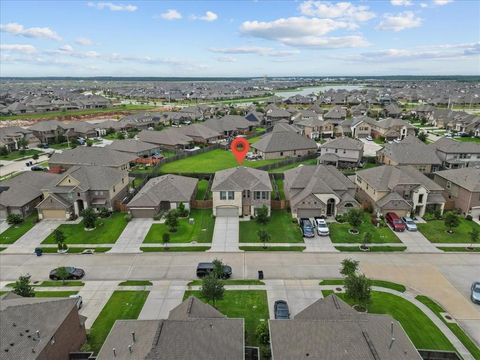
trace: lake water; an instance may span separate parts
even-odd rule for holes
[[[305,96],[312,93],[317,93],[321,91],[325,91],[330,89],[337,90],[345,90],[349,91],[362,89],[365,86],[361,85],[349,85],[346,84],[342,85],[330,85],[318,86],[312,87],[300,88],[296,90],[286,91],[279,91],[274,94],[280,97],[287,98],[299,94]]]

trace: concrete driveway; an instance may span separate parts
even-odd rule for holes
[[[134,218],[129,222],[120,236],[115,243],[112,248],[109,252],[114,253],[137,253],[141,252],[140,247],[144,240],[153,222],[153,219]],[[161,239],[158,240],[161,242]]]
[[[91,327],[103,308],[118,285],[118,281],[87,281],[78,293],[82,298],[83,304],[80,310],[80,314],[87,317],[85,326],[88,330]]]
[[[182,302],[183,297],[186,287],[188,281],[162,281],[154,282],[146,301],[138,318],[140,320],[146,320],[167,319],[170,311]]]
[[[267,288],[267,294],[270,318],[274,320],[274,303],[278,300],[283,300],[287,301],[290,312],[290,317],[293,318],[299,312],[319,299],[324,298],[319,287],[319,281],[315,280],[264,280]]]
[[[6,220],[0,220],[0,234],[7,230],[10,226],[7,222]]]
[[[232,252],[239,251],[239,217],[216,217],[211,249],[208,251],[213,252]]]
[[[364,144],[364,156],[369,157],[374,157],[376,156],[376,152],[382,148],[384,146],[379,145],[372,141],[368,141],[365,139],[360,139]]]
[[[406,252],[427,253],[432,253],[437,252],[439,253],[443,251],[438,249],[427,239],[425,237],[420,231],[409,231],[405,230],[404,232],[393,232],[407,247]]]
[[[65,221],[59,220],[42,220],[35,225],[19,239],[2,252],[5,253],[32,254],[35,248],[39,246],[43,240],[55,230],[60,224],[65,223]]]
[[[30,169],[24,164],[30,161],[31,161],[35,164],[37,164],[41,162],[46,161],[49,159],[47,155],[41,155],[38,160],[34,160],[31,158],[27,158],[23,160],[19,161],[10,161],[0,160],[0,164],[4,164],[0,168],[0,176],[4,176],[13,173],[23,171],[27,171]]]

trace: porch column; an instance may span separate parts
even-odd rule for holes
[[[77,214],[75,215],[80,216],[79,212],[78,203],[77,201],[74,201],[74,214]]]
[[[443,215],[445,203],[441,203],[440,206],[440,213]]]

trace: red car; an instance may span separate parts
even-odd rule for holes
[[[398,231],[401,232],[405,231],[406,227],[405,225],[398,215],[392,212],[390,212],[386,214],[385,219],[387,223],[391,226],[394,231]]]

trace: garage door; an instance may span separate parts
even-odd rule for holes
[[[300,218],[312,218],[316,216],[320,216],[321,215],[321,211],[318,209],[298,209],[297,212],[297,217]]]
[[[152,208],[153,209],[130,209],[130,211],[133,217],[136,218],[153,218],[156,213],[156,210]]]
[[[384,209],[382,213],[383,213],[384,217],[388,212],[392,212],[396,214],[398,215],[396,216],[402,217],[407,216],[409,214],[409,210],[392,210]]]
[[[238,217],[239,211],[237,207],[227,208],[218,208],[217,206],[216,211],[216,216],[219,217]]]
[[[480,208],[472,208],[471,213],[473,219],[480,220]]]
[[[0,219],[6,219],[7,217],[7,210],[5,209],[0,209]]]
[[[45,219],[65,219],[66,217],[66,215],[65,210],[43,210],[42,212],[44,220]]]

